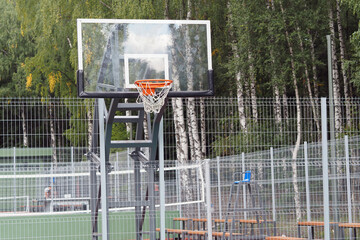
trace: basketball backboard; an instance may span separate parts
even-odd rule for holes
[[[99,98],[134,98],[139,95],[134,85],[135,80],[148,79],[168,79],[173,80],[173,85],[167,97],[213,96],[213,80],[211,52],[210,22],[194,20],[137,20],[103,19],[77,19],[78,39],[78,88],[80,97]]]

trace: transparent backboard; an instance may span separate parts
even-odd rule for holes
[[[212,96],[213,92],[213,79],[211,55],[210,21],[178,20],[132,20],[88,19],[78,19],[77,25],[78,35],[78,88],[80,97],[137,97],[138,93],[134,85],[135,80],[152,79],[169,79],[173,81],[173,85],[168,97]]]

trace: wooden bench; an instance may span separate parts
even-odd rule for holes
[[[185,236],[188,231],[189,230],[173,229],[165,229],[165,235],[166,235],[168,240],[173,239],[176,239],[176,235],[177,237],[177,239],[181,239],[185,239]],[[160,232],[160,228],[156,228],[156,231],[159,232]],[[172,234],[172,238],[171,237]]]
[[[203,239],[206,240],[208,235],[207,236],[207,231],[189,231],[185,234],[186,236],[185,240],[186,239],[189,240],[194,239],[193,236],[197,236],[197,239],[199,240]],[[255,235],[245,235],[238,233],[232,233],[233,239],[237,239],[246,240],[248,239],[255,240],[265,239],[265,236]],[[223,239],[224,234],[226,238],[229,238],[231,234],[228,232],[219,232],[212,232],[212,236],[215,240],[220,239],[218,240]]]
[[[307,240],[304,238],[291,237],[281,236],[270,236],[265,238],[267,239],[265,240]]]
[[[190,218],[179,217],[177,218],[173,218],[173,229],[177,229],[176,224],[176,222],[180,222],[180,229],[183,229],[192,230],[192,225],[191,223],[192,219]]]
[[[353,230],[351,238],[349,237],[350,240],[354,239],[355,240],[356,238],[356,229],[359,228],[360,228],[360,223],[339,223],[338,225],[340,233],[341,239],[345,239],[345,234],[344,229],[347,228],[351,229]]]
[[[193,227],[192,229],[205,230],[206,228],[207,219],[205,218],[194,218],[196,219],[192,219]],[[197,225],[197,228],[195,228],[195,225]],[[202,224],[202,228],[200,227]]]
[[[200,239],[203,238],[204,240],[207,239],[207,231],[188,231],[186,234],[188,240],[192,239],[191,238],[191,236],[197,236],[199,240]],[[224,235],[224,233],[222,232],[212,232],[212,236],[216,238],[214,239],[221,239]],[[225,237],[230,237],[230,233],[229,232],[225,232]],[[235,233],[231,234],[234,236],[238,235],[240,234]]]
[[[307,222],[298,222],[298,237],[301,238],[301,227],[305,226],[310,227],[311,227],[311,235],[307,237],[309,237],[309,239],[314,239],[315,234],[314,229],[316,227],[324,227],[324,222],[316,221],[311,221]],[[330,227],[337,227],[339,223],[335,222],[330,222]]]
[[[251,226],[251,234],[254,234],[254,225],[258,223],[257,220],[253,219],[237,219],[236,218],[235,223],[237,222],[244,225],[244,230],[246,233],[247,229],[247,224],[250,224]],[[214,225],[215,229],[220,229],[216,226],[221,223],[225,223],[225,219],[214,219]],[[273,235],[276,235],[276,221],[270,220],[266,220],[266,224],[267,223],[269,223],[273,224]],[[227,223],[231,223],[233,219],[229,219],[228,218]],[[260,223],[264,223],[265,221],[265,220],[259,220]],[[225,229],[226,231],[228,226],[225,226]],[[221,229],[219,230],[224,230],[224,229],[219,228]]]

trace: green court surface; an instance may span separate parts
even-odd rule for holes
[[[70,214],[26,216],[22,216],[0,217],[0,239],[3,240],[22,239],[53,240],[86,240],[91,239],[91,223],[90,214]],[[109,214],[109,234],[111,238],[117,240],[121,239],[125,240],[132,239],[136,239],[135,232],[135,216],[134,212],[117,212]],[[166,211],[166,227],[172,227],[172,219],[175,217],[179,217],[179,211]],[[143,229],[148,232],[149,223],[146,216]],[[160,226],[159,212],[157,212],[157,219],[156,226]],[[101,232],[101,214],[99,216],[99,232]],[[148,236],[144,235],[145,239]]]

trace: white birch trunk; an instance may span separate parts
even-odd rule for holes
[[[186,133],[186,127],[184,114],[183,107],[183,101],[180,97],[171,99],[173,110],[174,125],[175,129],[176,151],[176,156],[180,166],[185,166],[188,162],[188,141]],[[188,186],[190,185],[190,178],[189,174],[187,170],[180,170],[180,187],[179,191],[181,191],[184,198],[179,201],[190,201],[192,195],[191,190]],[[180,90],[179,74],[178,73],[176,67],[173,66],[172,69],[173,90],[175,91]],[[169,5],[169,1],[165,1],[165,18],[169,19],[168,13]]]
[[[52,149],[52,154],[53,162],[56,167],[57,164],[57,157],[56,140],[55,126],[54,119],[54,113],[52,107],[53,107],[51,103],[50,103],[49,107],[50,127],[51,145]]]
[[[312,91],[310,80],[310,76],[306,61],[305,60],[303,61],[305,74],[306,80],[306,84],[309,96],[311,106],[313,114],[313,118],[315,122],[318,134],[317,134],[319,137],[320,133],[320,124],[319,113],[317,110]],[[297,25],[297,31],[300,45],[300,49],[303,54],[305,52],[304,47],[304,46],[300,33],[300,29]]]
[[[236,75],[237,93],[237,98],[239,117],[240,127],[246,134],[247,130],[246,121],[245,109],[244,94],[243,85],[241,79],[241,74],[239,71]]]
[[[87,108],[87,112],[88,128],[88,149],[90,153],[92,151],[93,137],[93,116],[92,111],[93,109],[91,105],[92,104],[88,104]],[[85,102],[85,104],[87,103],[89,102]]]
[[[338,62],[336,52],[336,46],[334,41],[332,37],[331,40],[332,55],[333,75],[333,97],[334,107],[335,117],[334,115],[335,121],[335,128],[336,136],[337,138],[342,131],[342,118],[341,120],[342,112],[340,102],[341,95],[340,92],[340,84],[338,68],[337,66]],[[331,6],[329,8],[329,23],[330,31],[332,36],[335,36],[335,31],[333,19],[333,12]]]
[[[25,113],[25,108],[23,104],[20,109],[21,113],[22,122],[23,138],[23,145],[24,147],[28,147],[28,138],[27,129]]]
[[[282,95],[283,97],[282,96],[283,106],[283,118],[285,119],[286,123],[287,124],[288,124],[289,118],[288,100],[285,89],[284,90]]]
[[[205,159],[206,155],[206,129],[205,112],[206,114],[205,107],[205,101],[203,97],[201,97],[200,100],[200,116],[201,120],[200,124],[201,134],[201,146],[202,158],[200,159]]]
[[[275,122],[281,134],[283,132],[282,125],[281,108],[280,92],[278,86],[276,85],[275,84],[273,88],[274,90],[274,95],[275,99],[274,112]]]
[[[195,98],[188,98],[187,103],[187,114],[188,120],[189,126],[188,124],[190,146],[191,146],[190,150],[191,150],[192,161],[200,160],[202,155],[201,152],[201,147],[199,133],[198,128],[197,117],[195,109]],[[187,87],[188,91],[192,91],[194,83],[193,80],[194,79],[193,72],[193,67],[194,57],[195,53],[191,52],[191,43],[190,34],[188,29],[185,34],[185,59],[186,65],[187,83]],[[188,1],[187,21],[191,19],[191,1],[189,0]]]
[[[309,38],[310,38],[310,46],[311,52],[312,66],[313,84],[314,94],[315,100],[317,104],[317,106],[319,105],[318,102],[319,97],[318,88],[318,79],[316,63],[315,50],[315,46],[314,41],[309,29],[307,29]]]
[[[347,70],[345,66],[345,53],[346,51],[345,42],[342,29],[341,18],[341,14],[340,1],[336,0],[337,18],[337,22],[339,38],[340,46],[340,56],[341,70],[343,79],[344,93],[345,102],[346,118],[346,123],[347,127],[351,127],[351,109],[349,100],[350,96],[349,95],[349,78],[348,80]]]
[[[246,134],[247,130],[246,119],[245,110],[244,87],[242,79],[241,80],[242,75],[240,70],[238,70],[235,76],[236,83],[238,110],[239,117],[240,129],[244,131]],[[233,31],[233,22],[231,10],[231,5],[229,0],[227,6],[229,13],[229,17],[228,19],[231,31]],[[239,57],[238,50],[235,39],[231,45],[232,51],[234,55],[234,56],[237,60]],[[233,32],[230,32],[234,39],[235,38]]]
[[[317,111],[319,118],[320,116],[319,111],[320,113],[319,104],[319,100],[318,83],[318,79],[316,63],[315,51],[315,47],[313,38],[309,29],[307,29],[308,35],[310,39],[310,50],[311,56],[312,62],[311,60],[312,68],[313,84],[314,94],[314,98],[316,113]],[[317,137],[318,141],[322,140],[321,139],[321,135],[320,133]]]
[[[250,63],[249,67],[250,73],[250,94],[252,111],[254,122],[257,123],[258,121],[258,112],[257,107],[256,88],[256,81],[254,71],[254,66],[252,62],[252,58],[253,59],[251,51],[249,50],[248,54],[248,58]]]
[[[294,196],[295,206],[297,221],[300,221],[301,217],[301,211],[300,196],[298,184],[297,173],[296,161],[301,139],[301,113],[299,93],[297,85],[296,71],[295,69],[294,54],[292,44],[291,44],[288,30],[285,27],[285,34],[289,50],[291,62],[291,66],[293,83],[295,91],[296,103],[296,109],[297,115],[296,113],[297,136],[295,146],[292,155],[292,170],[293,178]],[[284,10],[281,2],[280,1],[280,6],[283,17],[284,26],[286,26],[286,22],[284,18]]]
[[[129,136],[129,137],[133,137],[130,135],[132,135],[131,131],[132,131],[131,127],[131,123],[125,123],[126,127],[126,130]],[[128,110],[125,112],[126,116],[131,116],[131,111]],[[129,102],[127,97],[126,99],[125,97],[124,102],[124,103],[128,103]],[[144,129],[145,131],[145,128]]]
[[[280,133],[284,132],[283,131],[282,124],[281,105],[280,94],[279,86],[276,84],[278,83],[273,82],[273,87],[275,102],[274,108],[274,112],[275,124],[276,124],[278,128]],[[274,54],[274,52],[272,48],[270,48],[270,54],[273,70],[273,74],[272,72],[273,78],[277,75],[276,72],[276,68],[277,68],[275,59]],[[275,6],[273,1],[266,1],[267,9],[270,9],[271,6],[272,11],[275,11]],[[274,40],[272,36],[270,41],[269,39],[270,44],[272,45],[274,41]]]

